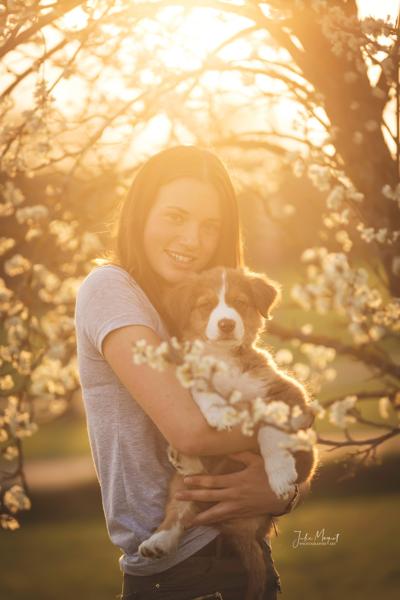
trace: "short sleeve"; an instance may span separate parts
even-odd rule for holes
[[[75,312],[75,322],[78,334],[86,335],[89,341],[103,357],[102,344],[107,334],[114,330],[124,326],[133,325],[143,325],[157,331],[157,313],[142,289],[122,268],[106,265],[95,269],[85,278],[78,291]]]

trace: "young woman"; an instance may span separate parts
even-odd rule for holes
[[[159,153],[148,160],[139,171],[121,210],[116,248],[112,259],[91,271],[80,287],[76,307],[76,321],[78,362],[92,453],[100,485],[108,532],[113,543],[122,550],[120,565],[123,575],[122,600],[156,598],[164,600],[186,600],[198,598],[222,598],[226,600],[243,600],[246,586],[246,573],[235,553],[222,541],[214,524],[226,518],[267,513],[282,514],[292,509],[294,502],[281,501],[270,490],[255,438],[242,435],[239,427],[221,433],[209,427],[189,393],[176,379],[173,367],[163,372],[132,363],[132,343],[142,339],[155,346],[168,337],[168,319],[162,308],[163,292],[190,274],[217,265],[236,267],[242,263],[238,210],[232,183],[222,162],[211,152],[191,146],[179,146]],[[173,467],[168,463],[167,443],[185,453],[199,455],[231,454],[238,462],[237,473],[218,476],[197,476],[187,483],[182,498],[215,503],[211,508],[200,513],[185,534],[176,553],[154,560],[141,557],[136,549],[161,522]],[[280,588],[279,576],[272,561],[270,545],[267,540],[263,547],[268,569],[268,584],[264,599],[272,600]]]

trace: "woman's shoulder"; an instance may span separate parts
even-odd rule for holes
[[[115,264],[103,264],[94,267],[83,279],[78,289],[77,296],[77,305],[81,304],[85,299],[92,300],[95,296],[98,302],[108,302],[114,298],[115,302],[120,296],[129,297],[134,297],[144,302],[146,297],[142,289],[132,276],[126,270],[120,266]]]
[[[87,288],[96,287],[99,285],[105,285],[108,283],[113,283],[124,282],[139,287],[139,286],[132,276],[122,267],[118,265],[110,263],[95,266],[83,279],[80,288],[84,287]]]

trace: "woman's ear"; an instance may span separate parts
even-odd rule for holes
[[[179,338],[188,320],[190,314],[194,299],[195,286],[197,281],[198,276],[194,274],[190,275],[181,282],[170,288],[165,292],[163,300],[163,305],[174,331],[172,332]]]
[[[280,287],[278,283],[271,280],[265,276],[260,274],[248,273],[249,281],[253,298],[256,307],[262,316],[268,319],[272,319],[270,312],[279,301],[281,296]]]

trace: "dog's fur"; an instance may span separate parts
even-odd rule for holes
[[[216,356],[229,365],[229,375],[217,374],[213,380],[214,392],[193,388],[193,396],[210,425],[217,426],[232,409],[226,399],[236,389],[243,394],[235,408],[246,408],[258,395],[267,401],[278,400],[301,409],[290,422],[294,430],[305,429],[311,425],[314,417],[307,404],[308,400],[305,390],[297,381],[278,369],[269,353],[255,346],[255,341],[279,296],[279,286],[264,276],[240,269],[217,267],[197,275],[193,275],[171,290],[165,300],[168,312],[174,324],[177,337],[182,341],[200,339],[205,343],[204,353]],[[146,557],[160,557],[175,549],[185,528],[204,506],[190,501],[179,501],[174,498],[176,491],[184,488],[183,476],[206,473],[217,474],[238,471],[238,463],[224,456],[204,457],[185,456],[170,447],[169,457],[177,472],[172,479],[164,520],[153,535],[139,546],[139,552]],[[277,496],[286,497],[294,490],[294,483],[311,479],[316,463],[316,451],[304,451],[290,452],[278,445],[289,435],[275,427],[262,424],[256,433],[270,484]],[[218,525],[222,534],[228,538],[237,550],[250,576],[246,600],[259,599],[265,586],[265,566],[260,540],[271,531],[272,516],[262,516],[228,520]]]

